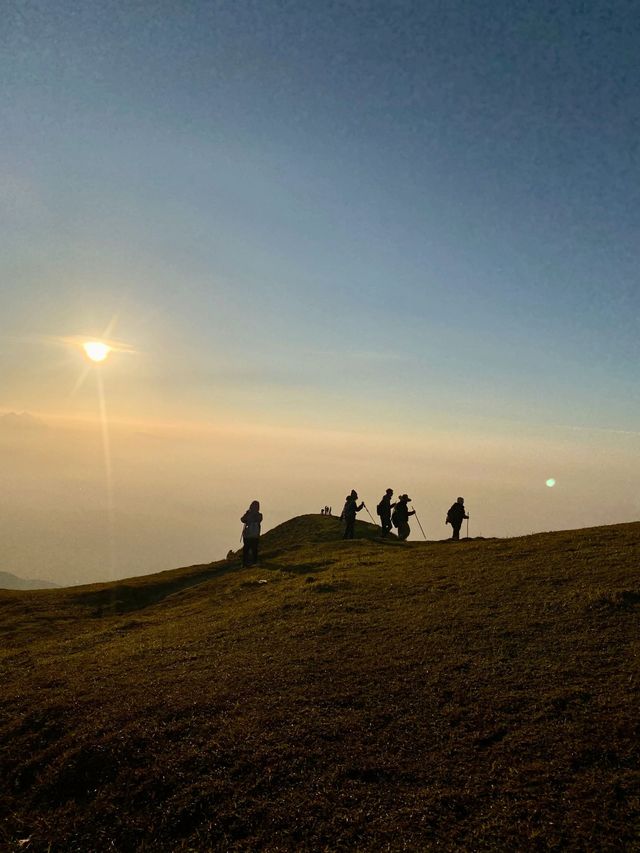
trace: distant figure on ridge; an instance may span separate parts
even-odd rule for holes
[[[406,540],[411,532],[408,522],[408,517],[415,514],[415,510],[408,510],[408,504],[411,500],[406,493],[399,496],[398,501],[393,511],[392,518],[393,524],[398,528],[398,538],[402,541]]]
[[[396,505],[396,503],[391,503],[391,499],[393,495],[393,490],[388,488],[376,508],[378,516],[381,518],[382,537],[386,537],[392,528],[391,514],[393,509]]]
[[[451,539],[454,540],[459,540],[459,534],[463,520],[469,518],[469,517],[465,510],[463,497],[458,497],[455,503],[450,508],[448,511],[445,524],[451,524],[453,532]]]
[[[251,503],[249,508],[241,518],[244,527],[242,535],[243,541],[242,566],[247,567],[255,564],[258,560],[258,546],[263,516],[260,510],[260,506],[259,501],[255,500]]]
[[[343,538],[346,539],[354,539],[354,527],[357,513],[364,507],[364,501],[358,507],[357,503],[358,497],[356,490],[352,490],[349,496],[347,496],[343,510],[342,517],[345,522],[345,530]]]

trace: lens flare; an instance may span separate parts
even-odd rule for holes
[[[99,341],[89,341],[82,344],[85,353],[90,360],[94,362],[101,362],[105,360],[111,351],[113,349],[108,345]]]
[[[556,485],[556,481],[554,478],[550,478],[546,480],[546,486],[550,488],[552,488]]]

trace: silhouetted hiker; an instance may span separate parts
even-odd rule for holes
[[[323,507],[320,514],[324,516],[325,514],[325,508]]]
[[[358,507],[357,502],[358,496],[356,491],[352,490],[350,495],[347,496],[343,510],[342,517],[345,522],[345,530],[343,538],[346,539],[352,539],[354,536],[354,528],[356,517],[356,513],[360,511],[364,506],[364,501]]]
[[[410,528],[408,522],[408,517],[415,514],[415,510],[408,510],[408,504],[411,500],[406,493],[399,496],[398,501],[393,511],[392,518],[393,524],[398,528],[398,538],[402,541],[406,540],[410,533]]]
[[[458,497],[455,503],[450,508],[448,511],[445,524],[451,524],[453,531],[451,539],[454,540],[459,540],[459,534],[463,520],[469,517],[466,513],[464,505],[464,497]]]
[[[251,503],[249,508],[241,518],[241,521],[244,525],[243,534],[243,543],[242,566],[247,567],[257,563],[258,557],[258,548],[261,524],[264,516],[260,512],[260,506],[259,501],[255,500]]]
[[[393,490],[388,488],[376,508],[377,513],[380,517],[382,530],[382,537],[384,537],[392,530],[391,514],[392,510],[396,505],[396,503],[391,503],[391,499],[393,495]]]

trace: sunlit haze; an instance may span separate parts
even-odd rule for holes
[[[640,226],[638,17],[632,3],[613,3],[604,16],[591,4],[523,3],[244,3],[132,4],[10,3],[3,13],[0,109],[2,128],[0,403],[0,570],[62,583],[94,582],[218,559],[239,545],[240,515],[258,498],[267,527],[330,504],[337,513],[353,487],[373,510],[387,486],[410,495],[429,539],[446,538],[446,509],[464,495],[472,536],[501,536],[635,520],[640,512],[640,402],[638,397]]]
[[[83,343],[83,348],[88,358],[92,361],[97,362],[101,362],[105,360],[111,351],[111,348],[105,343],[93,341]]]

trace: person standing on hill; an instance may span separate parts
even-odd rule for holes
[[[249,508],[241,518],[241,521],[244,525],[242,536],[243,540],[242,567],[248,567],[258,562],[258,548],[263,516],[260,510],[260,506],[259,501],[255,500],[251,503]]]
[[[354,530],[356,515],[364,506],[364,501],[358,507],[357,503],[358,497],[356,490],[352,490],[349,496],[347,496],[343,510],[342,517],[345,522],[345,530],[343,538],[346,539],[354,539]]]
[[[399,496],[398,501],[393,512],[392,520],[398,531],[398,538],[402,541],[406,540],[410,533],[410,527],[408,523],[408,517],[415,514],[415,510],[408,510],[408,503],[412,500],[406,493]]]
[[[463,520],[469,518],[469,517],[465,510],[463,497],[458,497],[455,503],[450,508],[448,511],[445,524],[450,524],[453,530],[451,540],[459,540],[459,534]]]
[[[391,499],[393,495],[393,490],[388,488],[378,504],[376,509],[381,521],[382,537],[386,537],[392,528],[391,515],[392,510],[396,505],[396,503],[391,503]]]

